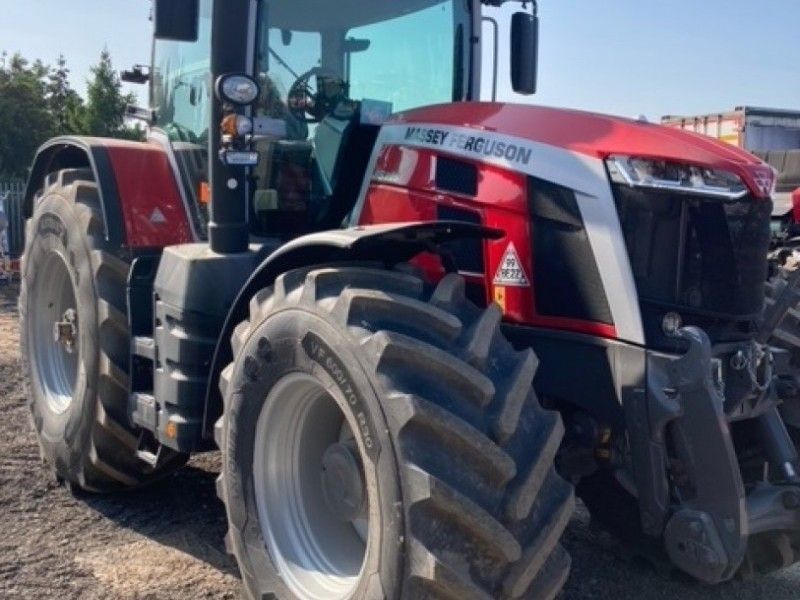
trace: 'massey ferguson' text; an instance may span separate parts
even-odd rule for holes
[[[533,153],[533,149],[490,136],[472,135],[457,133],[440,129],[420,127],[409,127],[406,132],[405,140],[419,144],[447,149],[452,149],[481,156],[493,157],[524,165],[530,165]]]

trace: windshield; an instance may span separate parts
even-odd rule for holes
[[[335,3],[316,1],[300,3],[295,0],[264,0],[261,5],[256,69],[264,90],[261,112],[276,117],[285,107],[291,111],[302,99],[296,85],[301,77],[312,72],[305,88],[329,113],[343,100],[367,102],[382,113],[398,112],[421,106],[465,99],[466,91],[466,56],[469,40],[469,14],[464,3],[456,0],[414,0],[402,2],[365,2],[361,0],[346,0]]]
[[[259,3],[255,71],[262,91],[255,108],[255,148],[261,157],[252,174],[251,228],[258,236],[289,236],[340,226],[356,201],[380,126],[391,114],[423,106],[463,100],[467,97],[471,14],[464,0],[340,0],[335,3],[325,0],[263,0]]]

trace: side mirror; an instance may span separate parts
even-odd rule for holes
[[[535,94],[537,89],[539,30],[539,17],[526,12],[517,12],[512,16],[511,27],[511,55],[510,59],[511,71],[511,81],[513,90],[518,93],[528,95]]]
[[[154,0],[155,38],[161,40],[192,42],[197,42],[199,35],[199,0]]]
[[[122,71],[120,75],[123,82],[142,85],[147,83],[150,78],[150,73],[145,71],[150,69],[149,67],[144,65],[136,65],[131,69]]]

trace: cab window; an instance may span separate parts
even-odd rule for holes
[[[156,126],[168,136],[179,166],[183,187],[187,191],[190,211],[196,231],[202,236],[206,236],[208,220],[208,194],[201,193],[208,181],[208,147],[212,86],[210,70],[212,10],[213,0],[200,0],[200,17],[199,36],[197,42],[184,42],[156,40],[154,45],[151,96],[151,106],[156,112]]]

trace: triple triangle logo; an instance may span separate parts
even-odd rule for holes
[[[530,287],[530,282],[520,260],[513,242],[510,242],[506,250],[500,263],[494,279],[494,285],[514,287]]]
[[[167,219],[163,213],[159,208],[155,208],[153,212],[150,217],[150,222],[156,225],[162,225],[167,223]]]

